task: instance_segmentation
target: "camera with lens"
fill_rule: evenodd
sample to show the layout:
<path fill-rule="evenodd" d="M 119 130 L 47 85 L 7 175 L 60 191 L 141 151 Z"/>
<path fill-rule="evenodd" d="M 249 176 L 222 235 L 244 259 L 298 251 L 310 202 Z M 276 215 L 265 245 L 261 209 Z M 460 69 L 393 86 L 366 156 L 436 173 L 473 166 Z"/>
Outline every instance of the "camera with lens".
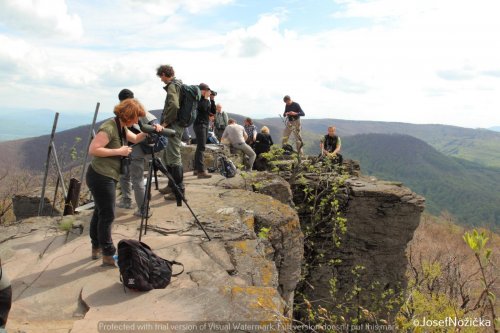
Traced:
<path fill-rule="evenodd" d="M 217 96 L 217 92 L 212 90 L 211 89 L 211 94 L 209 95 L 213 96 Z"/>
<path fill-rule="evenodd" d="M 131 163 L 131 159 L 129 156 L 125 156 L 121 158 L 120 165 L 120 174 L 124 175 L 128 175 L 129 173 L 129 167 Z"/>
<path fill-rule="evenodd" d="M 151 147 L 152 147 L 157 143 L 159 136 L 153 133 L 149 133 L 144 141 L 145 144 Z"/>

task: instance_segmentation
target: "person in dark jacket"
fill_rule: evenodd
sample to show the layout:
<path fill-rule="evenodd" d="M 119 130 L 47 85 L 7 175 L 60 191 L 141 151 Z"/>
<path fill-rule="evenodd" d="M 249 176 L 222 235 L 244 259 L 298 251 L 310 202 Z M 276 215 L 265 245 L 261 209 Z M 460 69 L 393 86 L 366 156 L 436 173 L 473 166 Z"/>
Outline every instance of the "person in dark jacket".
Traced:
<path fill-rule="evenodd" d="M 201 99 L 198 103 L 197 114 L 193 127 L 196 137 L 197 148 L 196 149 L 194 159 L 194 170 L 193 174 L 200 178 L 210 178 L 213 177 L 206 172 L 203 159 L 204 159 L 204 153 L 208 136 L 209 116 L 215 114 L 216 110 L 215 101 L 210 99 L 211 91 L 208 85 L 202 82 L 199 86 L 201 93 Z"/>
<path fill-rule="evenodd" d="M 303 153 L 303 141 L 300 134 L 301 130 L 301 126 L 300 117 L 306 116 L 304 112 L 301 108 L 299 104 L 293 101 L 290 96 L 286 95 L 283 99 L 284 103 L 286 104 L 285 109 L 283 116 L 286 120 L 285 121 L 286 125 L 283 134 L 282 141 L 282 145 L 288 144 L 288 140 L 291 134 L 294 133 L 296 141 L 297 152 L 302 155 Z"/>
<path fill-rule="evenodd" d="M 328 158 L 332 159 L 340 165 L 342 165 L 343 161 L 343 157 L 340 153 L 341 145 L 341 139 L 336 134 L 336 129 L 333 125 L 328 128 L 328 133 L 321 138 L 320 143 L 320 147 L 321 155 Z"/>
<path fill-rule="evenodd" d="M 254 147 L 257 157 L 262 153 L 268 152 L 273 144 L 273 142 L 272 137 L 271 137 L 269 132 L 269 128 L 265 126 L 263 126 L 260 133 L 257 134 Z"/>

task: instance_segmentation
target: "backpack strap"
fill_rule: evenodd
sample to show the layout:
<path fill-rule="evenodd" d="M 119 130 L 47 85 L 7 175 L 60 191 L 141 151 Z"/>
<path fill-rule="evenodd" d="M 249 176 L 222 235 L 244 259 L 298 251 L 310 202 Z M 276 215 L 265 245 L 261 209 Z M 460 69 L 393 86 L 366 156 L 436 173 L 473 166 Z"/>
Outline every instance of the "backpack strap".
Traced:
<path fill-rule="evenodd" d="M 125 130 L 125 127 L 121 128 L 120 127 L 120 123 L 118 117 L 115 117 L 114 119 L 117 126 L 117 128 L 119 135 L 122 146 L 128 144 L 127 142 Z"/>
<path fill-rule="evenodd" d="M 174 277 L 178 276 L 184 272 L 184 265 L 181 263 L 174 260 L 175 261 L 171 261 L 169 262 L 173 265 L 177 265 L 182 266 L 182 271 L 178 273 L 174 274 L 172 274 L 172 277 Z"/>

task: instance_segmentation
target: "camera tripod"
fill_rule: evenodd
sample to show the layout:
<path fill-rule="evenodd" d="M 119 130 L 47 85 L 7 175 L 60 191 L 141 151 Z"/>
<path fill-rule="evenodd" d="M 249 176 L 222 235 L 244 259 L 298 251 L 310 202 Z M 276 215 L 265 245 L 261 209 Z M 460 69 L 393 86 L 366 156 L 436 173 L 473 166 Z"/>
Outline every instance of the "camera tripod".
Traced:
<path fill-rule="evenodd" d="M 141 241 L 143 226 L 144 228 L 144 236 L 147 231 L 147 225 L 149 217 L 151 193 L 152 178 L 154 173 L 156 190 L 158 186 L 157 172 L 158 170 L 164 174 L 168 179 L 172 185 L 173 190 L 177 197 L 180 197 L 193 216 L 195 221 L 204 233 L 209 241 L 211 241 L 211 239 L 201 224 L 196 215 L 188 204 L 183 192 L 179 187 L 172 176 L 159 158 L 155 154 L 152 149 L 151 155 L 151 159 L 149 162 L 149 168 L 148 172 L 147 181 L 144 194 L 143 201 L 141 208 L 141 221 L 140 228 L 139 241 Z"/>

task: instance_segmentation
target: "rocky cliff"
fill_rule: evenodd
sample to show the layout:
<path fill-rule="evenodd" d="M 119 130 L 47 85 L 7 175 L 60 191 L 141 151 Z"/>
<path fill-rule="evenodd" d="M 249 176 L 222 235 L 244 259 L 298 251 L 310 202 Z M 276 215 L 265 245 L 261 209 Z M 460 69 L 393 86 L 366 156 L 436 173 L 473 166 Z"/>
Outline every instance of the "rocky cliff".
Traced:
<path fill-rule="evenodd" d="M 355 308 L 359 306 L 375 310 L 379 307 L 383 297 L 404 290 L 406 283 L 405 275 L 407 263 L 405 252 L 407 245 L 420 222 L 420 215 L 424 209 L 425 199 L 397 182 L 382 181 L 361 175 L 359 164 L 354 161 L 347 161 L 344 167 L 350 171 L 342 177 L 336 172 L 325 172 L 313 173 L 306 171 L 292 177 L 286 162 L 279 167 L 288 171 L 280 172 L 285 179 L 266 173 L 248 174 L 243 181 L 232 180 L 232 186 L 266 193 L 286 203 L 291 203 L 298 210 L 302 229 L 306 235 L 303 268 L 304 277 L 297 290 L 301 296 L 299 301 L 306 299 L 327 309 L 333 309 L 342 298 L 357 288 L 364 290 L 357 297 Z M 339 231 L 339 226 L 323 217 L 335 214 L 330 207 L 318 212 L 319 217 L 312 216 L 313 205 L 319 206 L 323 197 L 327 199 L 325 206 L 330 201 L 338 201 L 338 216 L 346 220 L 345 232 Z M 399 308 L 393 306 L 389 311 L 377 313 L 380 319 L 391 317 Z M 336 295 L 332 296 L 332 281 L 335 282 Z M 312 203 L 307 203 L 307 195 L 313 195 Z M 334 190 L 338 193 L 331 196 L 324 194 Z M 339 237 L 339 246 L 335 245 L 334 237 Z"/>
<path fill-rule="evenodd" d="M 380 292 L 406 287 L 404 275 L 406 265 L 405 248 L 418 224 L 424 200 L 399 184 L 379 181 L 361 176 L 358 164 L 349 162 L 350 173 L 340 187 L 338 198 L 343 215 L 347 220 L 347 231 L 342 236 L 342 247 L 332 246 L 332 230 L 314 236 L 306 246 L 306 259 L 304 263 L 304 230 L 309 227 L 310 216 L 300 208 L 304 201 L 303 183 L 291 181 L 288 173 L 279 173 L 285 178 L 269 173 L 242 173 L 230 180 L 217 175 L 207 180 L 199 180 L 186 173 L 187 195 L 190 205 L 213 240 L 207 241 L 186 207 L 176 207 L 175 203 L 167 202 L 154 190 L 151 203 L 154 212 L 143 240 L 160 256 L 182 262 L 186 272 L 174 279 L 167 288 L 146 293 L 125 292 L 120 283 L 118 270 L 101 268 L 99 262 L 90 260 L 90 244 L 87 233 L 90 213 L 83 213 L 72 222 L 78 227 L 67 232 L 61 231 L 61 218 L 33 218 L 3 229 L 0 238 L 0 255 L 13 282 L 14 302 L 8 328 L 32 332 L 47 331 L 56 327 L 62 332 L 96 332 L 101 321 L 231 321 L 286 322 L 291 315 L 297 290 L 315 303 L 331 306 L 331 281 L 335 278 L 340 293 L 348 292 L 356 284 L 366 289 L 376 281 Z M 139 221 L 129 210 L 118 209 L 113 229 L 114 242 L 126 238 L 137 238 Z M 355 282 L 352 277 L 352 269 L 363 266 L 364 273 Z M 315 264 L 302 271 L 312 256 Z M 374 300 L 360 300 L 360 304 L 367 305 Z M 306 278 L 299 285 L 301 274 Z M 299 216 L 292 207 L 299 208 Z"/>
<path fill-rule="evenodd" d="M 334 246 L 332 240 L 333 231 L 322 229 L 323 233 L 312 234 L 308 242 L 315 245 L 305 257 L 314 256 L 314 263 L 306 274 L 306 282 L 299 287 L 301 293 L 309 300 L 330 309 L 335 307 L 335 301 L 346 301 L 345 305 L 356 309 L 365 308 L 376 314 L 377 319 L 391 319 L 398 310 L 398 306 L 386 307 L 392 300 L 387 299 L 406 288 L 407 283 L 405 275 L 407 264 L 405 252 L 407 246 L 420 222 L 420 215 L 424 208 L 424 200 L 407 188 L 397 184 L 374 180 L 367 177 L 360 176 L 347 179 L 340 195 L 342 217 L 346 218 L 346 232 L 340 236 L 340 246 Z M 335 296 L 331 296 L 333 280 L 335 284 Z M 352 295 L 356 295 L 356 300 L 349 300 Z"/>

